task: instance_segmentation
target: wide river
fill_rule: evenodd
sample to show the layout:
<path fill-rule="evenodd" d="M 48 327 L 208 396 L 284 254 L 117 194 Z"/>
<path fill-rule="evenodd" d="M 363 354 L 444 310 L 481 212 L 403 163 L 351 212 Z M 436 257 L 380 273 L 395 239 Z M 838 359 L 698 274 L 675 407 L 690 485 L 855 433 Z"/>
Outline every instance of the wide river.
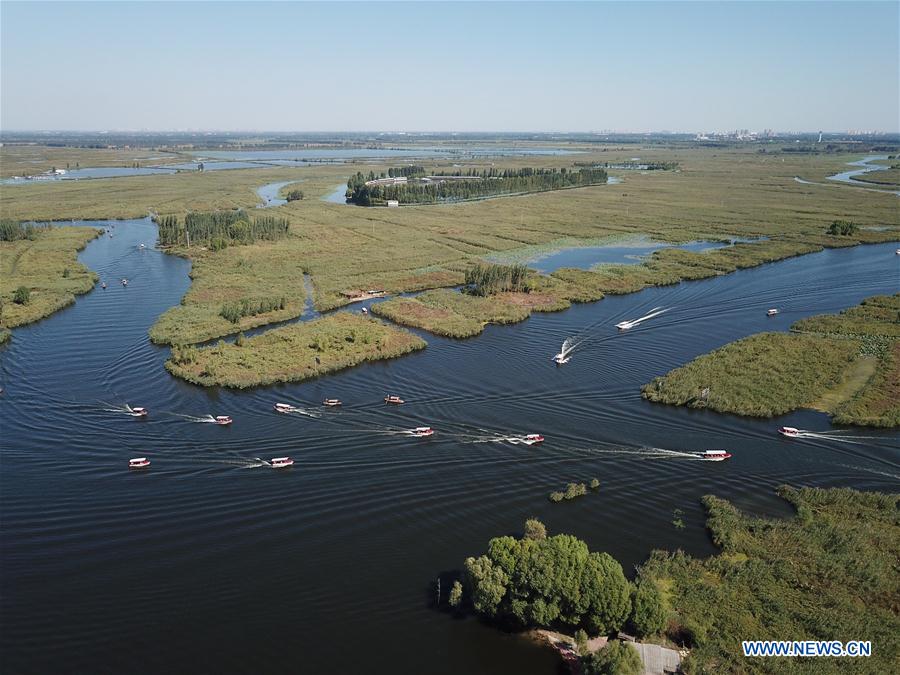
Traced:
<path fill-rule="evenodd" d="M 308 383 L 242 392 L 198 388 L 171 378 L 162 367 L 168 350 L 150 345 L 146 329 L 188 289 L 189 262 L 154 251 L 155 227 L 146 220 L 114 223 L 115 236 L 96 239 L 80 256 L 108 282 L 49 319 L 18 330 L 2 355 L 0 506 L 2 510 L 0 649 L 3 672 L 366 673 L 556 673 L 555 655 L 473 619 L 459 620 L 433 607 L 436 577 L 458 570 L 466 556 L 481 553 L 491 536 L 520 532 L 524 519 L 537 515 L 554 532 L 571 532 L 617 557 L 628 573 L 655 548 L 712 554 L 699 497 L 714 492 L 755 513 L 784 517 L 791 512 L 772 492 L 781 483 L 896 491 L 900 485 L 900 437 L 895 431 L 852 430 L 853 441 L 781 438 L 774 431 L 781 423 L 817 431 L 830 429 L 826 415 L 806 411 L 764 421 L 650 404 L 639 398 L 640 385 L 703 352 L 760 330 L 784 330 L 799 317 L 845 308 L 872 294 L 900 289 L 900 259 L 893 244 L 831 250 L 708 280 L 606 299 L 457 341 L 428 336 L 429 348 L 412 356 L 360 367 Z M 548 492 L 594 476 L 602 482 L 599 492 L 562 505 L 548 502 Z M 662 304 L 671 311 L 620 335 L 612 325 Z M 564 368 L 549 362 L 565 337 L 587 338 Z M 545 434 L 546 444 L 530 447 L 489 440 L 512 432 Z M 431 424 L 438 432 L 430 440 L 387 434 L 386 429 Z M 720 464 L 695 461 L 689 452 L 726 447 L 735 457 Z M 273 413 L 277 401 L 306 403 L 322 417 Z M 274 472 L 253 459 L 294 456 L 295 467 Z M 206 414 L 233 415 L 231 428 L 196 422 Z M 145 422 L 121 413 L 125 402 L 151 409 Z M 408 404 L 387 410 L 380 399 L 388 392 L 403 395 Z M 150 470 L 129 473 L 128 458 L 150 456 Z M 344 409 L 325 410 L 315 404 L 326 396 L 344 399 Z M 672 526 L 674 508 L 684 511 L 685 530 Z M 773 319 L 764 315 L 771 305 L 783 310 Z"/>

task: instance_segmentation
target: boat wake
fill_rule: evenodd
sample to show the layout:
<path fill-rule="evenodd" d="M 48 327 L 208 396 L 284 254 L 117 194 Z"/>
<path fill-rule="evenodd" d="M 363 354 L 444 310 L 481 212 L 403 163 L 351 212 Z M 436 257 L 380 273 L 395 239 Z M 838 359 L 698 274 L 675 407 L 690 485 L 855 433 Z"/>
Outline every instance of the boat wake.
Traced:
<path fill-rule="evenodd" d="M 559 365 L 567 363 L 570 359 L 571 355 L 580 344 L 583 341 L 575 337 L 567 337 L 564 341 L 561 347 L 560 352 L 552 357 L 552 360 Z"/>
<path fill-rule="evenodd" d="M 183 419 L 189 422 L 196 423 L 216 423 L 216 419 L 213 415 L 197 416 L 186 415 L 177 413 L 170 413 L 175 416 Z"/>
<path fill-rule="evenodd" d="M 623 321 L 617 324 L 616 327 L 621 330 L 626 330 L 637 326 L 641 323 L 662 314 L 672 308 L 655 307 L 646 315 L 636 319 Z"/>
<path fill-rule="evenodd" d="M 855 433 L 851 430 L 814 431 L 810 430 L 797 429 L 795 434 L 791 434 L 791 438 L 804 438 L 852 443 L 862 443 L 868 441 L 877 441 L 882 439 L 877 436 L 868 436 L 846 435 Z"/>

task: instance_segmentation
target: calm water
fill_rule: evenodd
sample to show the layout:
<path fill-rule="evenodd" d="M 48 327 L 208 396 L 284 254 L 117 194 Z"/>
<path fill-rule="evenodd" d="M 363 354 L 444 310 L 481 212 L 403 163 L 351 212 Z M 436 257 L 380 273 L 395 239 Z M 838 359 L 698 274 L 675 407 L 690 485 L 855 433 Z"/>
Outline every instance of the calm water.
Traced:
<path fill-rule="evenodd" d="M 281 160 L 341 160 L 397 158 L 401 159 L 426 158 L 500 156 L 544 156 L 581 154 L 581 151 L 552 148 L 541 148 L 458 146 L 445 146 L 437 147 L 415 146 L 417 147 L 373 148 L 315 148 L 292 150 L 243 150 L 207 151 L 192 153 L 198 156 L 224 160 L 260 161 Z"/>
<path fill-rule="evenodd" d="M 431 607 L 436 575 L 458 569 L 467 555 L 480 553 L 491 535 L 518 532 L 525 518 L 538 515 L 554 532 L 571 532 L 615 556 L 628 571 L 656 547 L 712 554 L 698 498 L 711 491 L 759 514 L 788 515 L 772 489 L 782 483 L 894 490 L 900 488 L 900 434 L 858 429 L 859 442 L 782 439 L 773 430 L 782 423 L 808 429 L 829 429 L 826 416 L 803 411 L 774 420 L 755 420 L 648 404 L 639 398 L 639 385 L 713 347 L 764 329 L 784 330 L 799 317 L 852 305 L 868 295 L 899 290 L 900 260 L 894 244 L 828 251 L 718 278 L 612 298 L 505 327 L 489 327 L 481 337 L 460 342 L 431 337 L 424 352 L 302 384 L 242 392 L 205 390 L 171 379 L 161 367 L 168 351 L 149 344 L 146 329 L 188 289 L 188 262 L 137 246 L 154 242 L 156 230 L 147 220 L 115 223 L 114 235 L 91 242 L 80 257 L 110 283 L 127 276 L 130 285 L 96 289 L 48 320 L 16 331 L 2 358 L 0 509 L 2 513 L 0 648 L 4 673 L 101 672 L 517 673 L 551 675 L 557 671 L 554 655 L 472 620 L 455 620 Z M 601 480 L 601 491 L 567 504 L 550 504 L 545 495 L 572 480 Z M 728 447 L 736 455 L 727 463 L 711 464 L 646 448 L 686 451 Z M 674 309 L 623 335 L 611 326 L 659 304 Z M 570 334 L 587 338 L 566 367 L 556 368 L 548 360 Z M 509 432 L 541 432 L 548 441 L 532 448 L 485 440 Z M 277 401 L 308 403 L 321 417 L 277 415 L 271 407 Z M 254 458 L 288 455 L 298 463 L 282 473 L 259 467 Z M 437 428 L 433 439 L 417 439 L 384 433 L 423 424 Z M 233 415 L 231 428 L 191 422 L 207 413 Z M 151 409 L 146 422 L 113 411 L 128 402 Z M 145 473 L 128 472 L 127 459 L 147 454 L 154 463 Z M 380 399 L 388 392 L 404 395 L 407 405 L 386 410 Z M 324 410 L 314 404 L 328 395 L 344 399 L 344 409 Z M 685 511 L 685 531 L 670 525 L 675 507 Z M 772 305 L 784 312 L 771 319 L 763 314 Z"/>
<path fill-rule="evenodd" d="M 271 183 L 264 185 L 256 190 L 262 202 L 257 208 L 268 208 L 283 205 L 287 203 L 286 199 L 279 198 L 279 191 L 284 187 L 291 184 L 301 182 L 296 180 Z"/>
<path fill-rule="evenodd" d="M 886 165 L 870 164 L 870 162 L 887 159 L 888 155 L 871 155 L 857 161 L 847 163 L 848 166 L 863 167 L 861 168 L 847 171 L 827 177 L 830 180 L 849 183 L 858 185 L 861 182 L 853 180 L 853 176 L 861 175 L 870 172 L 888 169 Z"/>

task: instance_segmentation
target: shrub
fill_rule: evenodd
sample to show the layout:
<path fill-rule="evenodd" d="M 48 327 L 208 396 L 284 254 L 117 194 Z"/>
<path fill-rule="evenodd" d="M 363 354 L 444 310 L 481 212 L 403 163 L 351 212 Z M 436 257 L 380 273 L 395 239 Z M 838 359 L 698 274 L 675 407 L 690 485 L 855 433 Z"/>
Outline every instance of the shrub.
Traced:
<path fill-rule="evenodd" d="M 302 191 L 303 190 L 295 189 L 289 192 L 286 196 L 286 200 L 289 202 L 303 200 L 305 195 Z"/>
<path fill-rule="evenodd" d="M 828 229 L 828 234 L 835 236 L 848 236 L 856 233 L 859 229 L 857 225 L 850 221 L 836 220 L 831 223 Z"/>
<path fill-rule="evenodd" d="M 21 305 L 25 305 L 29 303 L 30 299 L 30 289 L 25 286 L 20 286 L 14 291 L 13 298 L 14 303 Z"/>
<path fill-rule="evenodd" d="M 597 478 L 593 478 L 590 482 L 590 488 L 595 490 L 599 488 L 600 484 L 599 480 Z"/>
<path fill-rule="evenodd" d="M 459 580 L 455 580 L 450 590 L 448 601 L 451 607 L 457 608 L 461 604 L 463 593 L 463 588 Z"/>
<path fill-rule="evenodd" d="M 629 643 L 616 640 L 610 642 L 602 649 L 583 660 L 583 674 L 588 675 L 640 675 L 643 671 L 643 663 L 636 649 Z"/>
<path fill-rule="evenodd" d="M 525 524 L 524 535 L 524 539 L 539 540 L 547 539 L 547 531 L 545 525 L 540 521 L 535 518 L 532 518 L 527 520 Z"/>
<path fill-rule="evenodd" d="M 645 636 L 656 634 L 662 631 L 665 626 L 666 616 L 661 596 L 656 586 L 652 581 L 645 579 L 639 579 L 633 595 L 631 624 L 638 635 Z"/>
<path fill-rule="evenodd" d="M 555 502 L 561 502 L 565 497 L 564 493 L 556 491 L 550 493 L 549 497 L 550 501 Z"/>

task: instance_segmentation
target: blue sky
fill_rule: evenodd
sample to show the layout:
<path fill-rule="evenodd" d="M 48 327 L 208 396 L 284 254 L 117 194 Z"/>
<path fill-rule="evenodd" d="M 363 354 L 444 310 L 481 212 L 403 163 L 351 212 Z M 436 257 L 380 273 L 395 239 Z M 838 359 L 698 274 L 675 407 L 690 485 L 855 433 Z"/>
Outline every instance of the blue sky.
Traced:
<path fill-rule="evenodd" d="M 433 130 L 587 131 L 604 129 L 697 131 L 734 129 L 819 130 L 875 129 L 896 132 L 900 126 L 900 4 L 893 2 L 687 2 L 245 3 L 3 2 L 0 52 L 0 125 L 2 129 Z"/>

